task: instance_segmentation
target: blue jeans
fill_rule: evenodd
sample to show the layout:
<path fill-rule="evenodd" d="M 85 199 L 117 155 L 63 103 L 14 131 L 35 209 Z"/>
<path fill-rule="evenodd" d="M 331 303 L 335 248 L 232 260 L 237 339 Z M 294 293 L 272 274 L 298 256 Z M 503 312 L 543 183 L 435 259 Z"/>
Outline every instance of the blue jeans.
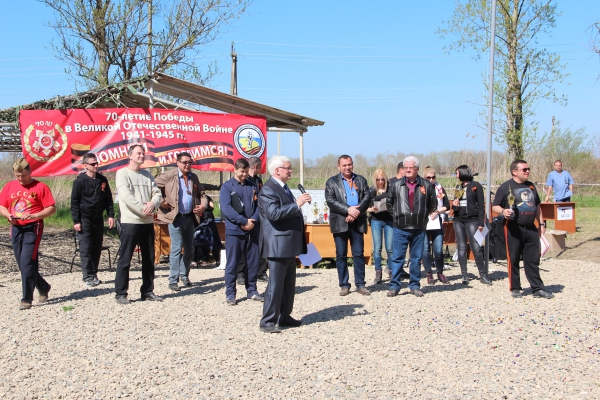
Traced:
<path fill-rule="evenodd" d="M 423 244 L 426 234 L 426 230 L 410 229 L 401 229 L 393 227 L 393 252 L 391 265 L 392 275 L 389 286 L 389 290 L 400 290 L 400 277 L 406 254 L 409 244 L 410 246 L 410 253 L 409 272 L 410 276 L 409 283 L 409 289 L 420 289 L 420 268 L 419 263 L 421 259 L 423 248 Z"/>
<path fill-rule="evenodd" d="M 178 214 L 173 221 L 168 227 L 171 241 L 171 246 L 169 259 L 170 265 L 169 284 L 177 284 L 180 278 L 189 278 L 190 267 L 194 252 L 193 240 L 194 232 L 194 224 L 195 218 L 193 214 L 185 216 Z"/>
<path fill-rule="evenodd" d="M 372 235 L 374 256 L 375 270 L 378 271 L 382 271 L 382 259 L 381 255 L 382 251 L 382 238 L 384 235 L 385 241 L 385 247 L 387 255 L 388 270 L 391 266 L 389 264 L 392 257 L 393 231 L 393 220 L 383 221 L 372 219 L 371 222 L 371 229 Z"/>
<path fill-rule="evenodd" d="M 338 273 L 339 287 L 351 287 L 349 280 L 349 273 L 347 263 L 348 239 L 350 242 L 351 250 L 354 266 L 355 283 L 357 288 L 365 287 L 365 278 L 364 244 L 364 234 L 359 231 L 357 222 L 348 223 L 348 231 L 333 234 L 336 251 L 336 265 Z"/>
<path fill-rule="evenodd" d="M 443 259 L 443 229 L 437 230 L 430 230 L 426 231 L 426 236 L 424 242 L 423 248 L 422 261 L 424 268 L 427 273 L 432 273 L 430 254 L 429 247 L 429 239 L 431 239 L 436 270 L 437 273 L 442 273 L 444 264 Z"/>
<path fill-rule="evenodd" d="M 454 226 L 457 248 L 459 264 L 461 269 L 461 275 L 467 275 L 467 239 L 468 241 L 474 256 L 475 262 L 480 274 L 483 275 L 487 274 L 484 263 L 484 254 L 483 249 L 475 239 L 474 236 L 478 228 L 478 221 L 472 221 L 462 222 L 454 220 Z"/>

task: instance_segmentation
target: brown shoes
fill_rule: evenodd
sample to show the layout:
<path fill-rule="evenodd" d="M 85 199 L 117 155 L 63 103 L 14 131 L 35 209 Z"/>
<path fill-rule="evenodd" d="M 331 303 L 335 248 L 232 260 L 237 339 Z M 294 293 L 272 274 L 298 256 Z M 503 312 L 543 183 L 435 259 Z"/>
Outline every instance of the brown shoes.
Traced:
<path fill-rule="evenodd" d="M 361 287 L 356 290 L 357 294 L 358 293 L 365 296 L 369 296 L 371 295 L 370 291 L 368 291 L 365 287 Z"/>
<path fill-rule="evenodd" d="M 19 310 L 24 310 L 31 309 L 32 307 L 32 303 L 26 302 L 21 302 L 19 308 Z"/>
<path fill-rule="evenodd" d="M 357 294 L 358 293 L 365 296 L 370 296 L 371 292 L 364 287 L 361 287 L 356 290 Z M 340 290 L 339 295 L 342 296 L 346 296 L 349 294 L 350 290 L 350 288 L 346 287 L 342 287 Z"/>
<path fill-rule="evenodd" d="M 382 271 L 380 270 L 376 271 L 375 272 L 375 278 L 373 283 L 376 285 L 381 283 L 382 281 Z"/>
<path fill-rule="evenodd" d="M 42 304 L 47 302 L 48 300 L 48 294 L 51 289 L 51 288 L 50 284 L 47 291 L 43 293 L 38 291 L 39 292 L 38 299 L 38 304 Z"/>

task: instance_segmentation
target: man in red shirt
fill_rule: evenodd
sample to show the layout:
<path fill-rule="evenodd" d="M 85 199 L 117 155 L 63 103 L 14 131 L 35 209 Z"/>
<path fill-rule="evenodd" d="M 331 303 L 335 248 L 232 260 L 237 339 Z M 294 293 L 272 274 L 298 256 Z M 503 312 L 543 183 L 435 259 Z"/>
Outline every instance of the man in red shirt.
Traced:
<path fill-rule="evenodd" d="M 39 247 L 43 231 L 43 219 L 56 213 L 55 201 L 48 186 L 32 178 L 30 167 L 25 158 L 21 158 L 14 163 L 13 168 L 16 179 L 7 183 L 0 193 L 0 214 L 11 222 L 11 240 L 16 260 L 21 273 L 23 297 L 20 304 L 20 310 L 30 309 L 32 306 L 34 287 L 39 291 L 38 303 L 45 303 L 48 299 L 48 293 L 51 287 L 39 274 Z"/>

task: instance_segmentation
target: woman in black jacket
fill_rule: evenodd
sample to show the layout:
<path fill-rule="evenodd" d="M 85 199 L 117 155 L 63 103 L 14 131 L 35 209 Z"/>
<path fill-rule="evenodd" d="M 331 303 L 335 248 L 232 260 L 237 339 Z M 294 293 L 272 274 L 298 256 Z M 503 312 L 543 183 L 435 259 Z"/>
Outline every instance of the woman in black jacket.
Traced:
<path fill-rule="evenodd" d="M 374 284 L 378 284 L 382 282 L 382 248 L 384 243 L 387 256 L 387 267 L 388 275 L 391 275 L 391 267 L 389 263 L 392 255 L 393 223 L 391 214 L 387 211 L 386 204 L 389 186 L 387 177 L 383 169 L 379 168 L 374 171 L 374 185 L 369 188 L 371 195 L 371 205 L 367 210 L 370 214 L 369 218 L 371 227 L 373 246 L 375 269 L 375 277 Z"/>
<path fill-rule="evenodd" d="M 468 165 L 462 165 L 456 168 L 456 175 L 460 182 L 457 186 L 456 192 L 461 196 L 455 196 L 452 207 L 454 214 L 454 218 L 453 222 L 458 252 L 458 256 L 462 277 L 462 283 L 467 285 L 469 281 L 467 275 L 467 238 L 475 259 L 480 276 L 481 283 L 491 285 L 492 283 L 485 268 L 483 256 L 483 249 L 479 244 L 474 237 L 477 230 L 482 231 L 484 227 L 484 219 L 485 215 L 484 202 L 484 195 L 482 186 L 477 182 L 473 180 L 473 176 Z"/>
<path fill-rule="evenodd" d="M 443 273 L 443 267 L 444 263 L 443 258 L 443 221 L 447 218 L 446 213 L 450 207 L 446 192 L 442 185 L 436 182 L 436 171 L 430 167 L 424 168 L 424 176 L 434 187 L 437 200 L 437 209 L 434 214 L 439 219 L 440 225 L 440 229 L 432 229 L 426 231 L 427 235 L 424 242 L 422 257 L 422 264 L 426 271 L 428 284 L 435 284 L 432 268 L 432 261 L 430 255 L 430 249 L 429 242 L 431 241 L 434 259 L 438 280 L 443 283 L 448 283 L 446 276 Z"/>

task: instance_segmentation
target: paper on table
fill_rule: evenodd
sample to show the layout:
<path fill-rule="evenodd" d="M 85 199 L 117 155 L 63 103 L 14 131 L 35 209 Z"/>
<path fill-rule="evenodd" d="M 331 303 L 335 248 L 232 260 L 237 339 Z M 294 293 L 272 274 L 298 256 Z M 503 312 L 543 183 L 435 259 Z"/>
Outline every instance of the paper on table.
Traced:
<path fill-rule="evenodd" d="M 298 256 L 301 262 L 304 266 L 308 266 L 316 264 L 316 263 L 322 259 L 317 249 L 313 243 L 309 243 L 307 246 L 307 253 L 305 254 L 301 254 Z"/>
<path fill-rule="evenodd" d="M 488 226 L 484 226 L 482 231 L 479 231 L 479 229 L 476 230 L 474 237 L 480 246 L 482 245 L 489 230 L 487 227 Z"/>
<path fill-rule="evenodd" d="M 428 222 L 426 228 L 426 230 L 437 230 L 441 229 L 440 221 L 439 217 L 437 217 L 434 219 L 432 220 L 429 216 L 428 218 Z"/>

